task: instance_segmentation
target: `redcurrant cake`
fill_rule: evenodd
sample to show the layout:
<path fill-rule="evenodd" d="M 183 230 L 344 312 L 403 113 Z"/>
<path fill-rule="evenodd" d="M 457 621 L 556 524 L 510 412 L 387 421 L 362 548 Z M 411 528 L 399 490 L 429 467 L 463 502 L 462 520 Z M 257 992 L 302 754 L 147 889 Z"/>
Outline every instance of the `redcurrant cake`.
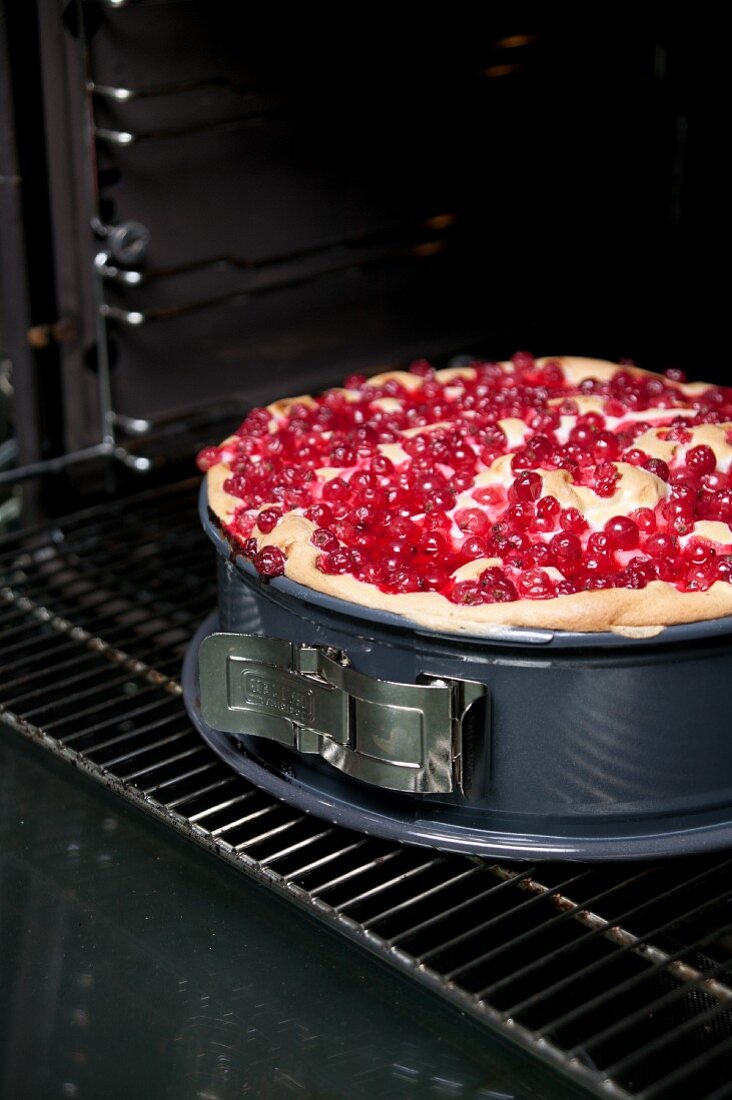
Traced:
<path fill-rule="evenodd" d="M 251 412 L 234 435 L 199 454 L 198 463 L 207 474 L 209 512 L 235 550 L 249 559 L 263 579 L 283 575 L 308 587 L 358 605 L 393 612 L 432 630 L 488 635 L 512 625 L 649 637 L 670 625 L 718 618 L 732 613 L 732 388 L 685 380 L 679 371 L 659 375 L 632 366 L 579 357 L 536 358 L 521 352 L 506 362 L 479 361 L 438 371 L 424 361 L 368 378 L 355 374 L 322 395 L 287 398 Z"/>

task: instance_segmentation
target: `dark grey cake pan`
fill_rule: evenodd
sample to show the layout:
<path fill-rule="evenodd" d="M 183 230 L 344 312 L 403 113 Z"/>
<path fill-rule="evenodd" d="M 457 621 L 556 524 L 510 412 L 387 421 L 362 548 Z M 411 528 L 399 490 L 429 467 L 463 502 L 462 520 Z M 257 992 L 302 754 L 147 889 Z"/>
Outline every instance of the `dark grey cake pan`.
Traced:
<path fill-rule="evenodd" d="M 392 614 L 371 611 L 327 597 L 282 578 L 264 583 L 248 562 L 237 555 L 208 514 L 204 487 L 201 499 L 201 523 L 218 550 L 219 610 L 200 630 L 186 661 L 184 687 L 188 709 L 202 734 L 222 757 L 257 784 L 319 816 L 371 833 L 441 848 L 502 857 L 593 859 L 646 858 L 720 848 L 732 843 L 732 748 L 731 725 L 732 621 L 726 619 L 670 628 L 654 639 L 625 639 L 617 635 L 515 630 L 493 639 L 433 633 Z M 392 791 L 341 773 L 342 753 L 306 753 L 264 737 L 256 713 L 243 709 L 236 731 L 214 728 L 201 711 L 198 668 L 200 644 L 235 654 L 238 636 L 265 640 L 281 639 L 295 651 L 345 654 L 356 681 L 412 686 L 427 678 L 432 685 L 468 681 L 485 693 L 462 726 L 463 775 L 449 790 Z M 226 682 L 226 668 L 211 664 L 211 655 L 204 661 L 207 680 Z M 291 697 L 277 688 L 277 706 Z M 214 644 L 203 641 L 212 634 L 227 636 Z"/>

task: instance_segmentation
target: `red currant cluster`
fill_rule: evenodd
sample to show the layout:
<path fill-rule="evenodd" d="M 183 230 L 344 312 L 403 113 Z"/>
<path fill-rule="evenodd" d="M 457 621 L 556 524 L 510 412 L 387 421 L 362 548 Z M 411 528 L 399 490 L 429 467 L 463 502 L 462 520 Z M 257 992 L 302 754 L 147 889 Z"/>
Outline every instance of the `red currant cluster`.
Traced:
<path fill-rule="evenodd" d="M 318 549 L 317 566 L 325 575 L 349 574 L 386 592 L 439 592 L 454 603 L 475 604 L 550 597 L 610 587 L 642 588 L 658 578 L 685 590 L 700 590 L 732 575 L 732 558 L 704 539 L 687 538 L 699 518 L 732 523 L 732 478 L 718 471 L 716 456 L 708 445 L 688 447 L 694 425 L 732 422 L 732 390 L 710 386 L 690 400 L 672 382 L 683 379 L 636 375 L 620 368 L 609 381 L 585 379 L 576 387 L 566 381 L 559 363 L 537 364 L 529 354 L 518 353 L 509 368 L 493 363 L 476 362 L 470 375 L 441 381 L 426 361 L 411 366 L 421 385 L 406 388 L 397 377 L 375 384 L 360 376 L 350 376 L 343 391 L 331 391 L 313 401 L 290 404 L 284 418 L 275 419 L 267 409 L 254 409 L 239 428 L 235 442 L 200 452 L 198 465 L 205 470 L 225 458 L 231 471 L 223 489 L 242 502 L 229 531 L 263 577 L 284 572 L 285 554 L 275 545 L 260 549 L 257 535 L 269 535 L 288 511 L 305 515 L 314 525 L 311 543 Z M 618 461 L 641 467 L 668 484 L 667 494 L 656 509 L 644 508 L 608 519 L 602 530 L 590 530 L 584 514 L 543 493 L 542 471 L 565 470 L 572 481 L 611 501 L 619 486 Z M 682 444 L 683 459 L 672 467 L 635 446 L 640 435 L 662 423 L 661 437 Z M 509 487 L 476 484 L 477 476 L 508 452 L 514 478 Z M 512 450 L 500 421 L 519 419 L 525 427 L 522 444 Z M 468 579 L 455 580 L 454 573 L 474 560 L 501 559 Z M 579 395 L 600 397 L 603 411 L 579 412 Z M 386 444 L 400 444 L 407 461 L 392 461 L 381 448 Z M 638 414 L 649 408 L 669 410 L 667 418 L 646 422 Z M 575 419 L 567 434 L 565 417 Z M 327 480 L 317 473 L 328 467 Z"/>

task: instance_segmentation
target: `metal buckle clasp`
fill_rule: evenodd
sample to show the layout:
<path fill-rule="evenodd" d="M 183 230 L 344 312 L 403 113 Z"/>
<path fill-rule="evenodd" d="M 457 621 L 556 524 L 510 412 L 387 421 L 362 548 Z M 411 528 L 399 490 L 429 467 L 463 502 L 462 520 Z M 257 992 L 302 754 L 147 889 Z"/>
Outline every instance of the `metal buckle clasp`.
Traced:
<path fill-rule="evenodd" d="M 425 794 L 460 792 L 477 798 L 487 741 L 487 689 L 483 683 L 425 675 L 416 685 L 379 680 L 353 670 L 344 654 L 336 650 L 250 635 L 216 634 L 207 637 L 200 648 L 199 663 L 202 715 L 208 725 L 223 732 L 264 737 L 304 753 L 316 753 L 333 766 L 358 779 L 384 789 Z"/>

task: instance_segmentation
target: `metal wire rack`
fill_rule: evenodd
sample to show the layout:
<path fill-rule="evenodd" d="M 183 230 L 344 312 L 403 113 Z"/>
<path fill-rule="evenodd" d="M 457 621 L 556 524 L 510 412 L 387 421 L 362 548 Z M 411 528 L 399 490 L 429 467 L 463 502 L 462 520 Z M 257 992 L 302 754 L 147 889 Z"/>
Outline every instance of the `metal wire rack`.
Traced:
<path fill-rule="evenodd" d="M 641 1100 L 720 1100 L 732 1093 L 732 855 L 619 866 L 501 864 L 390 843 L 328 825 L 280 803 L 232 773 L 202 743 L 186 716 L 177 677 L 188 640 L 216 600 L 213 555 L 198 529 L 195 513 L 196 484 L 190 481 L 76 514 L 64 521 L 0 541 L 0 715 L 5 723 L 357 941 L 470 1014 L 486 1022 L 598 1095 Z"/>

